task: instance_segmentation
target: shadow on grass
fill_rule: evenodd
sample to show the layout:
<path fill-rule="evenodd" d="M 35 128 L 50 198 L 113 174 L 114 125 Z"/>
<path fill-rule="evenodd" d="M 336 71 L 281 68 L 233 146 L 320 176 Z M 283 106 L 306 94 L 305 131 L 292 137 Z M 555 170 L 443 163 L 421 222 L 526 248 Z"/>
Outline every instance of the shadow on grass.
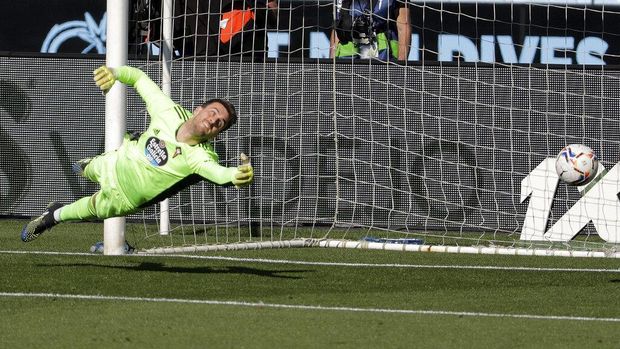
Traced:
<path fill-rule="evenodd" d="M 236 266 L 216 268 L 210 267 L 183 267 L 167 266 L 161 263 L 143 262 L 138 265 L 132 266 L 118 266 L 94 264 L 90 263 L 78 264 L 38 264 L 37 267 L 85 267 L 104 268 L 137 271 L 165 272 L 176 273 L 209 274 L 243 274 L 277 278 L 296 279 L 301 279 L 301 276 L 297 276 L 279 275 L 281 274 L 314 272 L 311 270 L 268 270 Z"/>

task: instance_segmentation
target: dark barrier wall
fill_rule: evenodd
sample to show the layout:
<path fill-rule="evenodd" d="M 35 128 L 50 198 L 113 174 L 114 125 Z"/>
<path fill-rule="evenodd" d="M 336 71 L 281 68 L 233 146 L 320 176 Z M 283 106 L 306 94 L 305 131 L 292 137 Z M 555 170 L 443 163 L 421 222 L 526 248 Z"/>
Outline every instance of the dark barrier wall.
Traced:
<path fill-rule="evenodd" d="M 105 53 L 105 46 L 106 2 L 98 0 L 23 0 L 19 1 L 0 1 L 0 51 L 25 52 L 78 53 Z"/>
<path fill-rule="evenodd" d="M 409 61 L 452 61 L 485 62 L 601 65 L 620 64 L 620 26 L 614 25 L 620 21 L 620 7 L 614 0 L 597 0 L 587 4 L 580 0 L 567 0 L 563 3 L 543 4 L 534 2 L 517 4 L 497 4 L 492 1 L 446 3 L 410 1 L 412 32 L 412 49 Z M 92 0 L 22 0 L 0 2 L 0 51 L 60 53 L 105 53 L 105 2 Z M 270 57 L 326 58 L 329 51 L 329 35 L 332 25 L 333 2 L 328 1 L 281 1 L 278 16 L 278 28 L 270 28 Z M 137 45 L 143 40 L 132 36 L 130 52 L 147 52 Z M 135 37 L 135 23 L 130 23 L 130 34 Z"/>
<path fill-rule="evenodd" d="M 240 151 L 249 154 L 256 169 L 256 183 L 249 189 L 215 188 L 207 182 L 173 197 L 173 219 L 231 222 L 257 220 L 288 224 L 317 222 L 415 228 L 494 229 L 517 232 L 528 204 L 519 202 L 520 181 L 547 156 L 555 156 L 566 143 L 585 143 L 593 147 L 608 169 L 618 161 L 620 136 L 618 75 L 617 71 L 454 66 L 383 66 L 292 63 L 199 63 L 174 66 L 173 97 L 188 109 L 212 96 L 228 97 L 239 106 L 240 122 L 215 144 L 223 163 L 235 167 Z M 50 199 L 66 203 L 94 192 L 97 187 L 70 173 L 70 163 L 103 151 L 104 98 L 92 82 L 91 71 L 103 62 L 98 60 L 0 57 L 0 215 L 38 215 Z M 129 93 L 128 129 L 143 130 L 146 125 L 141 101 L 133 91 Z M 554 210 L 564 213 L 577 194 L 563 186 Z M 151 74 L 157 81 L 156 64 Z"/>

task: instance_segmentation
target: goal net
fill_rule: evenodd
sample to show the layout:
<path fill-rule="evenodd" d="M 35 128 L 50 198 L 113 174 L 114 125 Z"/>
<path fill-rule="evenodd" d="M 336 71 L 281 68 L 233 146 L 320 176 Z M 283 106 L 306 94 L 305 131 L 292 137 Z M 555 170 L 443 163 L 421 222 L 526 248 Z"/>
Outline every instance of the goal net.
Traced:
<path fill-rule="evenodd" d="M 164 84 L 162 70 L 170 68 L 171 98 L 189 110 L 211 97 L 227 98 L 238 108 L 239 123 L 213 141 L 223 166 L 238 166 L 240 153 L 249 154 L 256 180 L 249 188 L 219 187 L 204 181 L 170 197 L 166 211 L 171 227 L 162 232 L 159 205 L 131 218 L 144 223 L 130 226 L 127 238 L 147 253 L 298 246 L 365 247 L 387 249 L 484 253 L 598 256 L 619 256 L 615 249 L 620 241 L 618 186 L 620 179 L 615 165 L 620 155 L 618 65 L 620 7 L 610 1 L 411 1 L 396 10 L 408 9 L 410 48 L 406 61 L 329 57 L 335 8 L 331 1 L 280 1 L 276 9 L 271 2 L 255 2 L 237 9 L 227 0 L 202 1 L 170 1 L 170 16 L 163 15 L 168 2 L 140 1 L 134 11 L 135 39 L 130 63 L 145 69 L 153 79 Z M 559 181 L 554 169 L 555 157 L 566 144 L 582 143 L 592 148 L 600 160 L 598 177 L 587 187 L 573 187 Z M 130 93 L 128 128 L 145 128 L 149 120 L 137 95 Z M 173 54 L 168 63 L 162 52 L 166 45 L 174 45 Z M 374 13 L 374 21 L 397 21 L 393 13 L 384 17 Z M 240 33 L 226 29 L 233 21 Z"/>

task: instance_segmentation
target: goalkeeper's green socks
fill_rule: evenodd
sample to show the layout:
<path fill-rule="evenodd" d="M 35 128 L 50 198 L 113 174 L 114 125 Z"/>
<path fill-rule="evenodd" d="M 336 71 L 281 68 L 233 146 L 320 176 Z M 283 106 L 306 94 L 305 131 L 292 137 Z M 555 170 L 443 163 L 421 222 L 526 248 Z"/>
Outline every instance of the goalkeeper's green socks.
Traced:
<path fill-rule="evenodd" d="M 59 217 L 54 220 L 61 222 L 81 220 L 86 220 L 96 218 L 96 213 L 94 208 L 91 203 L 91 197 L 85 197 L 78 200 L 71 204 L 63 206 L 60 210 Z"/>

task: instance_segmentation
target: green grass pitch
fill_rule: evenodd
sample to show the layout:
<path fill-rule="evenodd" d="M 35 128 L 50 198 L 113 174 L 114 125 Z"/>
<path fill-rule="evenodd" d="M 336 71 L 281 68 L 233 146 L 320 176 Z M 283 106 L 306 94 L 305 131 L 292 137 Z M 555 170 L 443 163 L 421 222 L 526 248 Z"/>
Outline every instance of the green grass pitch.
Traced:
<path fill-rule="evenodd" d="M 27 245 L 19 240 L 19 232 L 26 220 L 0 220 L 0 346 L 7 348 L 145 347 L 150 348 L 518 348 L 618 348 L 620 327 L 620 260 L 607 259 L 460 255 L 309 248 L 253 251 L 236 251 L 202 254 L 205 258 L 191 258 L 179 256 L 130 256 L 110 257 L 88 253 L 89 246 L 102 239 L 102 223 L 64 224 Z"/>

